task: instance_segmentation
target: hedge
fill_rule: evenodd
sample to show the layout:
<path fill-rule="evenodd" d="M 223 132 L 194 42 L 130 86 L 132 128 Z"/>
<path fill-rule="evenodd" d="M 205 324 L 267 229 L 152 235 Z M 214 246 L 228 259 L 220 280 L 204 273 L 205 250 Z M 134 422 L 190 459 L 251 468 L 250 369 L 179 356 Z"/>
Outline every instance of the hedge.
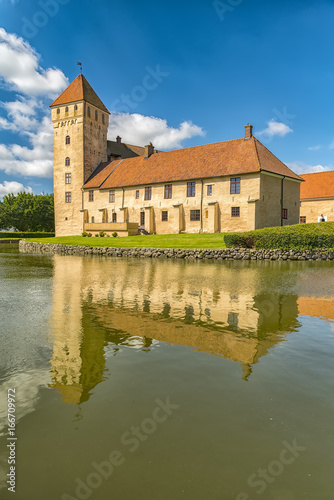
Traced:
<path fill-rule="evenodd" d="M 10 232 L 0 231 L 0 239 L 4 239 L 29 238 L 44 238 L 54 237 L 56 233 L 40 232 Z"/>
<path fill-rule="evenodd" d="M 302 224 L 291 226 L 266 228 L 242 233 L 229 233 L 224 236 L 224 240 L 227 248 L 236 247 L 242 248 L 269 249 L 303 249 L 330 248 L 334 248 L 334 222 L 325 222 L 319 223 Z"/>

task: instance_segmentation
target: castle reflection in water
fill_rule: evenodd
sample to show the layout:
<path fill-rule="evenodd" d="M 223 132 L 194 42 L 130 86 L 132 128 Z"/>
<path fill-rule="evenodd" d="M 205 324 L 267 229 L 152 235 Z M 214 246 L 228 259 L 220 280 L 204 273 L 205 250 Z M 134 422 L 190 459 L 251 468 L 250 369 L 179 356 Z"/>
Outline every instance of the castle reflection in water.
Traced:
<path fill-rule="evenodd" d="M 217 263 L 139 260 L 87 258 L 55 255 L 52 321 L 53 351 L 51 362 L 52 387 L 61 393 L 65 402 L 80 404 L 88 400 L 94 387 L 105 379 L 105 350 L 107 346 L 117 354 L 120 345 L 149 351 L 159 342 L 188 346 L 195 350 L 235 361 L 241 364 L 243 378 L 247 380 L 259 359 L 286 339 L 287 335 L 299 329 L 298 314 L 306 314 L 334 318 L 333 302 L 326 299 L 305 297 L 288 294 L 267 285 L 271 279 L 277 279 L 277 269 L 269 266 L 258 266 L 248 262 L 240 263 L 229 262 Z M 288 290 L 293 289 L 293 281 L 297 278 L 286 266 L 281 272 Z"/>

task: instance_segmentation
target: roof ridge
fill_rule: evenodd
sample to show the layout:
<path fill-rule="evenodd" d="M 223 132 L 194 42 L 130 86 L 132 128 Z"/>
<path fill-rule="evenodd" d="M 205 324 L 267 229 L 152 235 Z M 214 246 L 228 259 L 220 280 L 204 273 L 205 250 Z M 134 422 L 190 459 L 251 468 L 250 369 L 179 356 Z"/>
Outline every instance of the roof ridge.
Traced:
<path fill-rule="evenodd" d="M 300 176 L 310 175 L 323 174 L 330 173 L 334 173 L 334 170 L 324 170 L 326 171 L 315 172 L 311 172 L 303 174 L 300 174 Z"/>
<path fill-rule="evenodd" d="M 300 178 L 301 177 L 297 174 L 296 174 L 284 163 L 271 151 L 260 141 L 255 137 L 254 136 L 255 141 L 256 141 L 278 161 L 294 175 L 292 176 L 296 176 Z M 289 176 L 284 176 L 287 177 Z M 263 170 L 265 170 L 264 168 Z"/>
<path fill-rule="evenodd" d="M 253 140 L 256 153 L 257 158 L 258 160 L 259 166 L 259 170 L 261 170 L 261 163 L 259 154 L 256 142 L 257 142 L 257 140 L 254 135 L 253 138 L 255 140 Z"/>

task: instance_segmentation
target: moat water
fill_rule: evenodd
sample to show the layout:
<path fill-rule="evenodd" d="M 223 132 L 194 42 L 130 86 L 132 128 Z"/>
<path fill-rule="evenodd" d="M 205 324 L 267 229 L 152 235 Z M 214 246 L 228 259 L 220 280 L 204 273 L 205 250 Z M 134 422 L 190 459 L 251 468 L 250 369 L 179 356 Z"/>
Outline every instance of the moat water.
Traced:
<path fill-rule="evenodd" d="M 150 500 L 332 500 L 334 496 L 333 454 L 334 446 L 334 262 L 259 262 L 241 261 L 205 262 L 65 256 L 19 255 L 17 245 L 0 245 L 0 386 L 0 498 L 22 500 Z M 16 389 L 15 494 L 8 491 L 9 455 L 7 410 L 8 388 Z"/>

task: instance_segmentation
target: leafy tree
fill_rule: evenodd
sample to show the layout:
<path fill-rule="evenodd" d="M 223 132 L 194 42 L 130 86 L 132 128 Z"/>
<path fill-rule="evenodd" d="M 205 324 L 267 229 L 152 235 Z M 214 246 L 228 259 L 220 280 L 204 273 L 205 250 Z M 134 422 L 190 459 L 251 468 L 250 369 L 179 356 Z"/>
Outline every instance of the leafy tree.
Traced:
<path fill-rule="evenodd" d="M 30 193 L 21 192 L 16 195 L 12 194 L 6 195 L 0 203 L 0 228 L 14 228 L 19 231 L 26 232 L 30 231 L 34 232 L 41 231 L 53 232 L 55 228 L 54 223 L 54 196 L 48 194 L 34 195 Z"/>

